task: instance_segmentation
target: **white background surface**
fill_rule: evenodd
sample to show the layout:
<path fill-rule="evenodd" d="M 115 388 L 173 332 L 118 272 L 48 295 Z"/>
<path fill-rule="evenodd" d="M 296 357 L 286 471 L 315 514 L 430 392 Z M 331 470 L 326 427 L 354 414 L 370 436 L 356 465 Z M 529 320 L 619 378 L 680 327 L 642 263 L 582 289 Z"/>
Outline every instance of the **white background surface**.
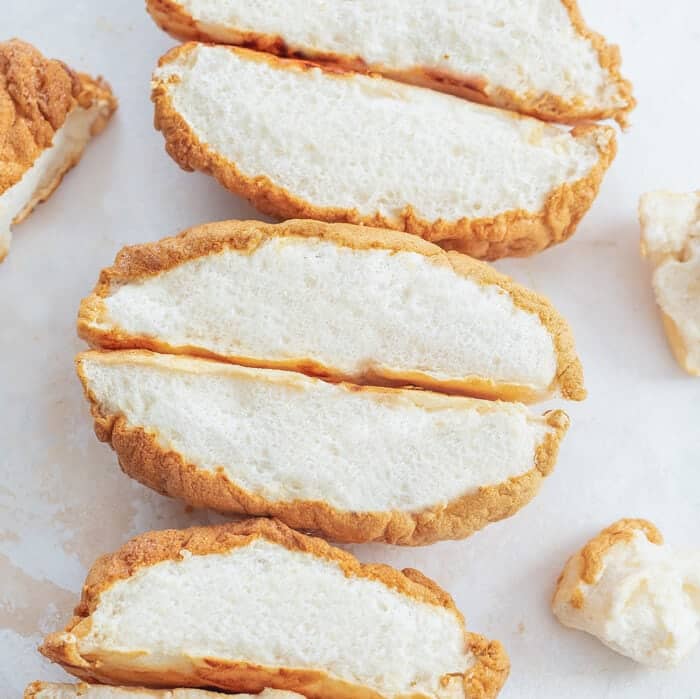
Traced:
<path fill-rule="evenodd" d="M 559 626 L 548 609 L 553 584 L 566 558 L 598 530 L 621 516 L 643 516 L 655 521 L 672 544 L 700 547 L 700 380 L 683 375 L 668 352 L 650 288 L 649 271 L 638 255 L 637 197 L 643 191 L 658 188 L 688 190 L 700 187 L 699 154 L 700 93 L 697 73 L 700 60 L 700 8 L 695 1 L 582 0 L 582 9 L 589 24 L 622 45 L 624 71 L 634 82 L 639 105 L 596 204 L 571 241 L 532 260 L 503 262 L 497 266 L 549 296 L 572 323 L 586 371 L 590 398 L 586 403 L 565 406 L 574 421 L 556 470 L 536 500 L 514 518 L 492 526 L 468 540 L 411 551 L 379 546 L 353 547 L 361 558 L 420 568 L 450 590 L 473 629 L 503 641 L 512 659 L 512 676 L 501 696 L 507 699 L 700 698 L 700 648 L 682 668 L 672 672 L 648 671 L 609 651 L 592 638 Z M 151 23 L 139 0 L 0 0 L 0 38 L 20 36 L 76 68 L 106 75 L 122 104 L 114 120 L 49 202 L 16 229 L 12 250 L 0 273 L 0 697 L 18 697 L 28 680 L 65 677 L 34 651 L 43 634 L 67 622 L 87 569 L 97 556 L 141 531 L 216 519 L 204 513 L 187 514 L 183 505 L 153 494 L 121 474 L 112 451 L 97 442 L 71 362 L 82 345 L 73 331 L 77 306 L 122 245 L 156 239 L 204 221 L 256 215 L 252 209 L 205 176 L 182 173 L 164 153 L 162 137 L 153 130 L 148 78 L 157 59 L 173 42 Z"/>

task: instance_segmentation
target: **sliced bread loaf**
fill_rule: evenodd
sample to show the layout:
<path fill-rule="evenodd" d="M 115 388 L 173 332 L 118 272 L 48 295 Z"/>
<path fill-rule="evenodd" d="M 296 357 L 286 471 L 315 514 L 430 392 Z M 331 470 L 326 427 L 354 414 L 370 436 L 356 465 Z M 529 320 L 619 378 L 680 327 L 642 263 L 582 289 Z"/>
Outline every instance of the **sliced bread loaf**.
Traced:
<path fill-rule="evenodd" d="M 575 0 L 545 0 L 534 5 L 517 0 L 507 0 L 496 3 L 479 0 L 432 0 L 429 4 L 422 0 L 242 0 L 147 0 L 148 10 L 159 25 L 178 38 L 237 44 L 282 55 L 330 62 L 344 68 L 377 73 L 547 119 L 566 122 L 615 116 L 624 125 L 627 113 L 634 105 L 630 83 L 621 77 L 619 50 L 586 27 Z"/>
<path fill-rule="evenodd" d="M 529 255 L 568 238 L 593 201 L 616 148 L 612 127 L 588 125 L 569 130 L 422 88 L 238 48 L 191 43 L 174 49 L 162 58 L 153 78 L 156 126 L 163 132 L 168 152 L 185 170 L 200 170 L 214 175 L 227 189 L 247 198 L 264 213 L 284 219 L 298 217 L 376 225 L 406 231 L 482 259 Z"/>
<path fill-rule="evenodd" d="M 513 514 L 534 497 L 543 478 L 553 470 L 561 438 L 568 427 L 568 418 L 560 410 L 535 418 L 523 406 L 401 389 L 363 388 L 349 384 L 332 384 L 293 372 L 253 369 L 206 360 L 136 351 L 90 352 L 77 357 L 78 372 L 92 406 L 97 436 L 113 446 L 126 473 L 154 489 L 197 506 L 233 513 L 275 516 L 296 529 L 316 530 L 333 539 L 352 542 L 380 541 L 414 545 L 467 536 L 489 523 Z"/>
<path fill-rule="evenodd" d="M 154 689 L 118 687 L 103 685 L 90 685 L 82 683 L 78 685 L 34 682 L 25 690 L 24 699 L 78 699 L 82 697 L 89 699 L 221 699 L 232 695 L 195 689 Z M 272 690 L 266 690 L 254 696 L 249 694 L 241 695 L 235 695 L 237 699 L 305 699 L 300 695 L 291 692 Z"/>
<path fill-rule="evenodd" d="M 413 236 L 380 229 L 294 220 L 280 225 L 232 221 L 196 227 L 172 239 L 123 249 L 113 267 L 103 271 L 93 294 L 82 302 L 77 330 L 92 346 L 109 349 L 139 348 L 214 357 L 250 366 L 298 370 L 329 379 L 378 384 L 413 385 L 477 396 L 529 402 L 556 394 L 579 401 L 585 397 L 582 371 L 568 326 L 546 299 L 517 285 L 488 266 L 456 252 L 448 253 Z"/>
<path fill-rule="evenodd" d="M 443 699 L 496 697 L 508 673 L 508 660 L 500 644 L 465 631 L 463 618 L 448 594 L 420 573 L 409 569 L 400 572 L 385 565 L 361 565 L 354 557 L 317 539 L 297 533 L 273 520 L 254 520 L 221 526 L 149 533 L 133 540 L 116 553 L 100 559 L 89 574 L 75 617 L 65 631 L 48 636 L 40 651 L 72 673 L 87 681 L 185 687 L 204 687 L 256 693 L 267 687 L 297 691 L 310 699 Z"/>
<path fill-rule="evenodd" d="M 60 61 L 47 59 L 29 43 L 15 39 L 0 43 L 0 262 L 7 256 L 11 241 L 11 226 L 24 220 L 38 204 L 47 199 L 59 184 L 65 173 L 78 162 L 89 140 L 103 129 L 116 108 L 117 103 L 106 83 L 83 74 L 77 74 Z"/>

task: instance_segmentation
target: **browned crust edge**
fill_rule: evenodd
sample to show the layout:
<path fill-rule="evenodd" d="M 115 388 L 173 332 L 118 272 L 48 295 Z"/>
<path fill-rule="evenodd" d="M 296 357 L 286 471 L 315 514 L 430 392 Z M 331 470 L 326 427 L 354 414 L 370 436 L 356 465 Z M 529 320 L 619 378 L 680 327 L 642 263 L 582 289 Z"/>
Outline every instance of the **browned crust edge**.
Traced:
<path fill-rule="evenodd" d="M 576 609 L 581 609 L 584 605 L 584 596 L 579 584 L 593 585 L 597 580 L 604 566 L 604 559 L 606 554 L 611 548 L 619 543 L 631 541 L 638 531 L 642 531 L 650 543 L 658 545 L 663 545 L 663 536 L 654 524 L 644 519 L 625 518 L 617 521 L 603 530 L 593 538 L 579 551 L 568 560 L 557 581 L 553 599 L 553 605 L 563 594 L 563 585 L 567 571 L 576 570 L 577 582 L 567 603 Z"/>
<path fill-rule="evenodd" d="M 480 259 L 492 260 L 507 256 L 525 257 L 566 240 L 571 236 L 596 197 L 604 175 L 616 153 L 615 131 L 611 127 L 587 124 L 575 127 L 571 133 L 576 138 L 593 138 L 600 157 L 587 176 L 572 183 L 563 183 L 551 191 L 541 211 L 510 210 L 488 218 L 431 221 L 421 218 L 410 205 L 395 218 L 388 219 L 380 214 L 363 215 L 356 209 L 317 206 L 298 197 L 293 193 L 277 185 L 267 176 L 248 177 L 239 170 L 236 164 L 224 158 L 200 141 L 185 120 L 172 106 L 167 83 L 154 78 L 152 96 L 155 107 L 155 127 L 163 133 L 167 152 L 184 170 L 204 172 L 213 176 L 226 188 L 249 201 L 263 213 L 281 219 L 303 218 L 334 222 L 344 222 L 401 230 Z M 233 47 L 225 47 L 232 52 L 245 56 L 246 60 L 264 61 L 287 68 L 310 65 L 302 61 L 283 59 L 270 55 Z M 172 50 L 160 59 L 159 67 L 173 62 L 200 44 L 189 43 Z M 326 66 L 315 66 L 337 79 L 340 75 Z"/>
<path fill-rule="evenodd" d="M 533 456 L 533 469 L 497 485 L 483 487 L 446 504 L 415 512 L 400 511 L 356 512 L 339 510 L 322 501 L 271 501 L 238 486 L 221 469 L 212 473 L 184 460 L 180 454 L 162 447 L 154 433 L 130 424 L 122 414 L 107 412 L 91 390 L 83 368 L 83 361 L 120 361 L 114 354 L 89 352 L 77 356 L 77 372 L 91 407 L 97 438 L 112 445 L 124 473 L 163 495 L 181 499 L 195 507 L 214 509 L 225 514 L 276 517 L 290 527 L 320 533 L 333 540 L 348 543 L 380 542 L 410 546 L 425 545 L 441 540 L 466 538 L 488 524 L 511 516 L 532 500 L 539 490 L 542 480 L 554 470 L 561 440 L 569 427 L 569 418 L 561 410 L 545 414 L 546 423 L 551 430 L 537 447 Z M 361 388 L 353 386 L 352 391 L 392 393 L 398 389 Z M 411 399 L 420 404 L 427 393 L 412 392 Z M 142 358 L 146 352 L 119 353 L 123 361 L 129 361 L 125 354 Z M 496 410 L 495 404 L 486 402 L 484 410 Z"/>
<path fill-rule="evenodd" d="M 126 666 L 120 669 L 118 657 L 113 668 L 107 662 L 80 656 L 77 642 L 89 632 L 91 614 L 98 608 L 100 594 L 116 582 L 131 577 L 140 569 L 168 560 L 180 560 L 184 548 L 194 555 L 225 553 L 261 538 L 285 547 L 336 563 L 348 577 L 359 577 L 377 581 L 398 592 L 421 602 L 440 607 L 454 614 L 464 627 L 464 619 L 450 596 L 433 581 L 412 569 L 401 571 L 379 564 L 363 564 L 350 554 L 333 547 L 324 541 L 295 532 L 276 520 L 256 519 L 216 526 L 149 532 L 131 540 L 115 553 L 98 559 L 89 573 L 74 617 L 64 631 L 48 635 L 40 650 L 47 658 L 62 665 L 69 672 L 87 681 L 132 684 L 136 682 L 159 687 L 180 686 L 217 688 L 232 691 L 260 691 L 266 687 L 301 692 L 312 699 L 335 697 L 342 699 L 380 699 L 380 695 L 372 690 L 333 679 L 323 671 L 263 667 L 212 659 L 187 659 L 181 668 L 171 671 L 129 670 Z M 501 645 L 465 631 L 465 642 L 475 655 L 477 663 L 462 677 L 466 696 L 472 699 L 489 699 L 497 695 L 508 674 L 509 661 Z"/>
<path fill-rule="evenodd" d="M 228 221 L 202 225 L 157 242 L 128 247 L 119 252 L 112 267 L 103 270 L 91 295 L 82 300 L 78 316 L 78 334 L 93 347 L 108 349 L 147 349 L 163 353 L 187 354 L 220 359 L 248 366 L 294 370 L 329 380 L 402 386 L 409 384 L 443 392 L 532 403 L 559 391 L 566 399 L 583 400 L 586 396 L 582 367 L 569 326 L 546 298 L 517 284 L 488 265 L 455 252 L 446 253 L 438 247 L 415 237 L 392 231 L 342 224 L 329 224 L 308 220 L 294 220 L 279 224 L 269 224 L 258 221 Z M 264 358 L 222 356 L 193 346 L 173 346 L 156 338 L 130 334 L 109 325 L 104 301 L 116 287 L 166 271 L 186 261 L 229 249 L 252 253 L 269 238 L 297 236 L 317 238 L 355 249 L 383 249 L 421 254 L 437 264 L 448 266 L 457 274 L 481 285 L 495 285 L 509 295 L 518 308 L 537 315 L 552 337 L 557 355 L 557 374 L 551 386 L 543 390 L 522 385 L 506 384 L 480 377 L 470 376 L 444 381 L 419 372 L 394 372 L 374 368 L 361 375 L 348 376 L 335 367 L 320 365 L 307 357 L 278 363 Z"/>
<path fill-rule="evenodd" d="M 595 109 L 583 107 L 583 98 L 568 100 L 550 92 L 521 94 L 496 85 L 490 85 L 485 76 L 471 76 L 424 66 L 415 66 L 409 69 L 397 70 L 383 64 L 369 64 L 360 56 L 317 51 L 296 45 L 291 47 L 282 36 L 238 30 L 222 26 L 213 31 L 199 23 L 174 0 L 147 0 L 147 9 L 156 24 L 174 37 L 186 41 L 196 41 L 228 43 L 289 58 L 307 59 L 335 65 L 347 70 L 368 73 L 379 73 L 396 80 L 433 89 L 481 103 L 518 112 L 547 121 L 574 124 L 586 121 L 614 118 L 624 129 L 628 124 L 628 116 L 636 105 L 630 81 L 622 77 L 620 72 L 621 58 L 618 46 L 608 44 L 603 36 L 591 30 L 585 23 L 576 0 L 561 0 L 577 33 L 590 42 L 597 54 L 600 66 L 607 72 L 610 82 L 616 86 L 618 96 L 626 106 L 618 108 L 606 107 Z"/>
<path fill-rule="evenodd" d="M 144 687 L 112 687 L 127 697 L 132 697 L 137 691 L 139 697 L 148 696 L 154 699 L 181 699 L 186 693 L 188 697 L 197 697 L 201 699 L 212 699 L 231 695 L 197 689 L 177 688 L 164 690 L 160 689 L 148 689 Z M 100 687 L 100 685 L 91 685 L 84 683 L 75 684 L 35 681 L 25 688 L 24 699 L 35 699 L 41 692 L 46 690 L 66 688 L 72 689 L 76 692 L 76 696 L 92 696 L 91 689 Z M 304 699 L 301 695 L 290 693 L 283 693 L 279 695 L 275 694 L 275 699 L 286 697 L 297 699 Z M 263 699 L 272 699 L 272 695 L 264 692 L 259 696 Z M 235 695 L 241 699 L 241 695 Z"/>

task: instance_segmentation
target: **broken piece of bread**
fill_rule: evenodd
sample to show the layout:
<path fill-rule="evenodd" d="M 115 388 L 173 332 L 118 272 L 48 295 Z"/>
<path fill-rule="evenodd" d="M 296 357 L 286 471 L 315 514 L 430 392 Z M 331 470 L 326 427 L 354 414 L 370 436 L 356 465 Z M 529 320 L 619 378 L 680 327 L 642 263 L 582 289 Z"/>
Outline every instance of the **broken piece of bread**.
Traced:
<path fill-rule="evenodd" d="M 77 330 L 93 347 L 107 349 L 150 349 L 154 351 L 214 357 L 249 366 L 295 370 L 329 379 L 376 384 L 411 385 L 481 397 L 530 402 L 557 394 L 576 401 L 584 398 L 583 374 L 568 325 L 546 299 L 518 285 L 485 264 L 455 252 L 448 253 L 416 237 L 392 231 L 303 220 L 274 225 L 255 221 L 231 221 L 200 226 L 163 241 L 126 248 L 118 255 L 114 266 L 103 271 L 93 294 L 81 303 Z"/>
<path fill-rule="evenodd" d="M 273 520 L 263 519 L 189 530 L 152 532 L 135 538 L 115 554 L 102 557 L 89 573 L 75 617 L 65 631 L 49 635 L 40 651 L 73 674 L 87 681 L 217 689 L 255 693 L 267 687 L 294 690 L 312 699 L 368 698 L 379 699 L 488 699 L 497 695 L 507 676 L 509 663 L 501 645 L 465 630 L 464 619 L 448 594 L 420 573 L 409 568 L 402 572 L 383 565 L 359 563 L 354 557 L 318 539 L 302 535 Z"/>
<path fill-rule="evenodd" d="M 91 405 L 98 437 L 114 446 L 124 471 L 144 484 L 193 505 L 229 513 L 275 516 L 296 529 L 315 530 L 335 540 L 350 542 L 384 541 L 395 544 L 418 545 L 444 539 L 466 537 L 485 525 L 515 513 L 535 496 L 543 478 L 553 470 L 560 443 L 570 421 L 560 410 L 536 418 L 521 405 L 471 399 L 422 391 L 332 384 L 294 372 L 247 368 L 213 361 L 139 351 L 87 352 L 77 357 L 78 372 Z"/>
<path fill-rule="evenodd" d="M 20 222 L 41 202 L 47 199 L 59 184 L 64 174 L 78 162 L 89 140 L 103 129 L 118 105 L 107 83 L 73 71 L 60 61 L 44 58 L 31 44 L 15 39 L 0 43 L 0 262 L 7 256 L 10 246 L 12 225 Z"/>
<path fill-rule="evenodd" d="M 558 582 L 552 605 L 554 613 L 564 625 L 591 633 L 612 649 L 640 663 L 661 668 L 673 667 L 687 656 L 700 639 L 700 552 L 680 553 L 666 546 L 660 533 L 654 525 L 645 520 L 623 519 L 604 530 L 568 561 Z"/>
<path fill-rule="evenodd" d="M 534 7 L 516 0 L 494 3 L 477 0 L 432 0 L 428 6 L 423 0 L 265 0 L 147 0 L 148 10 L 160 26 L 178 38 L 236 44 L 281 55 L 329 62 L 346 69 L 376 73 L 553 121 L 568 122 L 614 117 L 623 125 L 634 104 L 630 83 L 621 77 L 619 50 L 586 27 L 575 0 L 545 0 Z"/>
<path fill-rule="evenodd" d="M 642 252 L 651 262 L 654 267 L 653 283 L 657 301 L 661 309 L 669 342 L 679 363 L 690 374 L 700 376 L 700 191 L 686 194 L 659 191 L 643 195 L 640 200 L 639 213 L 642 231 Z"/>
<path fill-rule="evenodd" d="M 232 695 L 196 689 L 150 689 L 129 687 L 116 687 L 104 685 L 90 685 L 82 683 L 77 685 L 35 682 L 26 689 L 23 699 L 79 699 L 83 696 L 87 699 L 221 699 Z M 300 695 L 291 692 L 272 690 L 266 690 L 259 694 L 233 695 L 238 699 L 305 699 Z"/>
<path fill-rule="evenodd" d="M 588 124 L 571 131 L 540 121 L 394 81 L 233 47 L 190 43 L 169 51 L 161 60 L 152 80 L 156 127 L 164 134 L 167 151 L 182 168 L 212 173 L 225 187 L 249 200 L 263 212 L 282 219 L 305 218 L 380 226 L 408 232 L 482 259 L 529 255 L 568 238 L 592 203 L 616 149 L 614 128 Z"/>

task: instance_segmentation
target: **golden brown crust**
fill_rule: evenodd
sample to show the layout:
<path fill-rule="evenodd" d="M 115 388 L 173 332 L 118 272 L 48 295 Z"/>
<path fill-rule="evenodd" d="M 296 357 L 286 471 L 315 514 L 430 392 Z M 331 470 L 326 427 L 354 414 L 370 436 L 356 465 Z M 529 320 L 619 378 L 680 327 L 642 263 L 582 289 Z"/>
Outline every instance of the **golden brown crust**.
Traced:
<path fill-rule="evenodd" d="M 254 221 L 232 221 L 207 224 L 187 230 L 177 236 L 156 242 L 124 248 L 117 256 L 113 266 L 102 271 L 93 293 L 81 303 L 78 320 L 78 334 L 92 346 L 105 349 L 148 349 L 154 351 L 217 358 L 249 366 L 295 370 L 332 381 L 348 380 L 353 382 L 400 386 L 410 384 L 444 392 L 530 403 L 558 392 L 567 399 L 582 400 L 586 397 L 581 364 L 576 353 L 573 337 L 568 325 L 545 298 L 517 284 L 488 265 L 455 252 L 446 253 L 438 247 L 415 237 L 392 231 L 341 224 L 329 224 L 308 220 L 293 220 L 277 225 Z M 280 362 L 258 357 L 223 356 L 192 346 L 173 346 L 156 338 L 130 334 L 110 326 L 104 301 L 116 287 L 168 270 L 184 262 L 228 249 L 251 253 L 271 237 L 315 237 L 355 249 L 378 248 L 424 255 L 436 264 L 451 267 L 457 274 L 483 285 L 495 285 L 509 295 L 518 308 L 537 315 L 552 337 L 557 355 L 557 375 L 551 386 L 544 392 L 528 386 L 502 383 L 475 376 L 449 381 L 443 381 L 422 373 L 393 372 L 386 369 L 371 369 L 361 376 L 348 376 L 336 368 L 319 364 L 307 358 Z"/>
<path fill-rule="evenodd" d="M 568 560 L 562 573 L 558 578 L 553 599 L 554 604 L 564 593 L 564 586 L 571 586 L 571 571 L 574 571 L 576 582 L 567 601 L 572 606 L 577 609 L 583 609 L 585 598 L 579 584 L 593 585 L 597 581 L 604 566 L 604 559 L 606 554 L 611 548 L 619 543 L 632 541 L 637 531 L 642 531 L 650 543 L 659 545 L 663 544 L 663 537 L 654 524 L 646 520 L 625 518 L 617 521 L 602 531 L 592 539 L 578 552 Z"/>
<path fill-rule="evenodd" d="M 182 695 L 177 689 L 167 690 L 148 689 L 141 687 L 131 687 L 114 687 L 125 696 L 133 696 L 137 691 L 139 698 L 146 696 L 156 699 L 174 699 L 172 692 L 177 692 L 177 698 L 183 697 L 185 691 L 188 697 L 195 698 L 195 692 L 198 699 L 212 699 L 226 696 L 217 692 L 208 692 L 204 690 L 182 690 Z M 59 688 L 68 688 L 73 690 L 77 696 L 87 696 L 95 686 L 82 683 L 76 685 L 58 684 L 54 683 L 37 681 L 30 684 L 25 690 L 24 699 L 35 699 L 43 691 Z M 274 699 L 282 699 L 286 697 L 297 699 L 304 699 L 299 695 L 290 694 L 278 696 Z M 266 699 L 273 698 L 266 695 Z"/>
<path fill-rule="evenodd" d="M 402 572 L 382 564 L 362 564 L 350 554 L 333 547 L 324 541 L 295 532 L 276 520 L 256 519 L 216 526 L 149 532 L 133 539 L 115 553 L 98 559 L 88 575 L 75 616 L 64 632 L 49 634 L 40 650 L 47 657 L 83 680 L 131 684 L 138 682 L 153 686 L 209 687 L 231 691 L 257 692 L 267 687 L 300 692 L 312 699 L 382 699 L 377 692 L 333 679 L 322 671 L 285 668 L 267 668 L 217 659 L 188 659 L 180 668 L 158 672 L 143 667 L 137 670 L 118 667 L 119 654 L 112 654 L 117 662 L 114 666 L 80 655 L 77 641 L 88 633 L 91 615 L 98 607 L 100 594 L 116 582 L 131 577 L 141 569 L 168 560 L 179 561 L 184 549 L 195 555 L 226 553 L 261 537 L 283 547 L 337 563 L 347 577 L 359 577 L 377 581 L 398 592 L 421 602 L 443 608 L 454 614 L 463 626 L 464 620 L 450 596 L 432 581 L 410 569 Z M 507 677 L 509 665 L 505 652 L 499 643 L 490 641 L 465 631 L 465 642 L 475 655 L 476 663 L 462 678 L 466 697 L 484 699 L 495 697 Z M 479 692 L 472 693 L 472 686 Z"/>
<path fill-rule="evenodd" d="M 282 36 L 238 30 L 221 26 L 214 28 L 199 24 L 176 0 L 147 0 L 147 8 L 157 25 L 176 38 L 186 41 L 200 41 L 232 44 L 285 57 L 307 59 L 338 66 L 345 70 L 369 73 L 379 73 L 396 80 L 437 90 L 478 102 L 518 112 L 548 121 L 574 124 L 587 121 L 614 118 L 622 127 L 626 127 L 629 113 L 636 106 L 631 82 L 623 78 L 620 72 L 621 59 L 618 46 L 607 43 L 604 37 L 588 28 L 575 0 L 561 0 L 568 13 L 575 31 L 590 42 L 597 54 L 600 66 L 608 73 L 610 81 L 617 89 L 617 95 L 624 106 L 593 109 L 584 105 L 585 99 L 568 100 L 549 92 L 537 94 L 519 94 L 512 90 L 490 84 L 485 76 L 467 76 L 449 71 L 420 66 L 400 70 L 381 64 L 369 64 L 360 56 L 318 51 L 305 47 L 288 45 Z"/>
<path fill-rule="evenodd" d="M 212 175 L 227 189 L 247 199 L 263 213 L 282 219 L 304 218 L 333 222 L 345 222 L 405 231 L 450 249 L 457 250 L 480 259 L 492 260 L 507 256 L 528 256 L 569 238 L 597 195 L 604 174 L 615 156 L 616 144 L 614 131 L 611 127 L 592 125 L 577 126 L 571 133 L 577 138 L 594 138 L 599 155 L 597 163 L 585 177 L 572 183 L 564 183 L 551 191 L 541 211 L 511 210 L 489 218 L 429 221 L 420 217 L 410 205 L 395 219 L 388 219 L 378 213 L 371 216 L 363 215 L 356 209 L 321 207 L 301 199 L 265 176 L 249 177 L 243 174 L 234 163 L 224 158 L 201 141 L 171 103 L 167 82 L 154 80 L 152 98 L 155 105 L 155 127 L 164 134 L 167 152 L 184 170 L 205 172 Z M 277 58 L 270 55 L 227 46 L 230 51 L 246 56 L 246 60 L 264 61 L 289 67 L 309 67 L 305 62 Z M 173 49 L 160 59 L 160 66 L 176 61 L 180 55 L 192 50 L 197 44 L 190 43 Z M 328 74 L 338 77 L 338 72 L 322 66 Z"/>
<path fill-rule="evenodd" d="M 17 183 L 43 150 L 51 146 L 55 134 L 63 125 L 68 114 L 77 106 L 88 109 L 96 102 L 104 102 L 104 109 L 93 130 L 93 136 L 103 129 L 117 104 L 107 83 L 100 79 L 94 80 L 85 74 L 77 74 L 62 62 L 44 58 L 31 44 L 15 39 L 0 44 L 0 153 L 0 195 Z M 57 182 L 51 186 L 51 191 L 57 186 Z M 50 191 L 43 194 L 44 199 Z"/>
<path fill-rule="evenodd" d="M 425 545 L 441 540 L 466 538 L 488 524 L 513 515 L 533 499 L 539 490 L 542 480 L 551 473 L 556 463 L 560 443 L 569 426 L 569 418 L 561 410 L 546 413 L 546 421 L 551 431 L 536 448 L 532 470 L 497 485 L 481 487 L 446 504 L 415 512 L 400 511 L 356 512 L 339 510 L 322 501 L 272 501 L 243 489 L 230 479 L 221 467 L 214 473 L 188 462 L 179 453 L 161 447 L 156 434 L 129 423 L 123 415 L 107 412 L 91 391 L 81 363 L 97 353 L 86 353 L 77 357 L 77 371 L 90 404 L 98 439 L 111 445 L 118 457 L 122 470 L 132 478 L 164 495 L 181 499 L 193 506 L 212 509 L 228 514 L 275 517 L 294 529 L 317 532 L 332 540 L 349 543 L 382 542 L 399 545 Z M 411 392 L 411 399 L 418 405 L 425 404 L 429 409 L 435 398 L 432 393 Z M 378 391 L 388 395 L 397 390 L 348 386 L 354 391 Z M 106 353 L 101 361 L 124 361 L 124 357 Z M 498 410 L 496 404 L 486 403 L 483 410 Z M 132 354 L 137 357 L 145 353 L 137 351 Z"/>

